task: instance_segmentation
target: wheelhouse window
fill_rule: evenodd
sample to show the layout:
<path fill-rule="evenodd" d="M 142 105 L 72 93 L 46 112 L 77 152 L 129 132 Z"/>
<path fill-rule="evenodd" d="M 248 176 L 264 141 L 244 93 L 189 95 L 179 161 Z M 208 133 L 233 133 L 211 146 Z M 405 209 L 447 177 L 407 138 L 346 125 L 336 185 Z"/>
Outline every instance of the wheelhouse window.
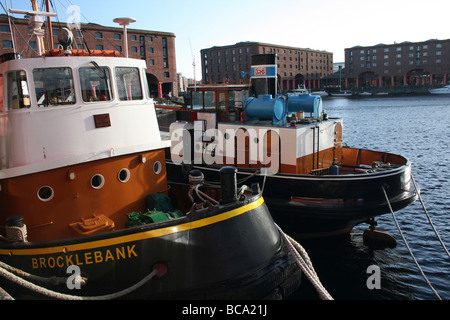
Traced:
<path fill-rule="evenodd" d="M 76 100 L 75 97 L 72 72 L 71 68 L 65 67 L 59 68 L 38 68 L 33 70 L 34 83 L 35 87 L 37 103 L 39 107 L 45 107 L 61 105 L 68 105 L 75 104 Z"/>
<path fill-rule="evenodd" d="M 18 71 L 15 71 L 8 73 L 8 108 L 9 110 L 29 108 L 31 104 L 30 101 L 29 91 L 27 81 L 26 73 L 22 70 Z"/>
<path fill-rule="evenodd" d="M 116 77 L 117 89 L 120 100 L 142 100 L 143 96 L 140 78 L 139 74 L 139 70 L 137 68 L 127 67 L 118 67 L 115 69 Z"/>
<path fill-rule="evenodd" d="M 112 94 L 110 76 L 110 70 L 106 67 L 101 67 L 96 64 L 89 68 L 85 67 L 79 69 L 80 84 L 81 84 L 82 99 L 84 102 L 107 101 L 112 100 Z"/>

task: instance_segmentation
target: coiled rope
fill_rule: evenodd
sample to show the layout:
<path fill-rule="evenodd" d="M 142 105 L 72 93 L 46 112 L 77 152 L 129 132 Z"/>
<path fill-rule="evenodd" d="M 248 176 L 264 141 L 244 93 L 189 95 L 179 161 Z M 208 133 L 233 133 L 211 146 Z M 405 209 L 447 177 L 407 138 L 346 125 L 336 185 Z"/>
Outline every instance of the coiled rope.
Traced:
<path fill-rule="evenodd" d="M 9 271 L 4 267 L 0 266 L 0 275 L 9 280 L 21 286 L 31 290 L 39 294 L 41 294 L 50 298 L 61 300 L 107 300 L 116 299 L 126 295 L 134 291 L 139 288 L 151 279 L 158 273 L 158 269 L 154 269 L 151 273 L 135 284 L 130 287 L 115 293 L 111 294 L 104 295 L 98 296 L 79 296 L 60 293 L 52 290 L 47 289 L 25 280 Z M 15 268 L 9 267 L 11 269 Z"/>
<path fill-rule="evenodd" d="M 278 229 L 280 234 L 285 241 L 289 250 L 293 256 L 297 264 L 305 274 L 311 282 L 315 288 L 319 295 L 322 300 L 334 300 L 324 287 L 321 282 L 318 276 L 306 251 L 299 243 L 289 236 L 285 234 L 279 226 L 275 224 Z"/>
<path fill-rule="evenodd" d="M 384 187 L 383 186 L 381 187 L 385 197 L 395 223 L 400 234 L 411 256 L 422 275 L 425 280 L 431 289 L 439 300 L 443 300 L 441 298 L 428 279 L 419 264 L 412 251 L 407 242 L 399 225 L 393 210 L 391 206 L 390 202 Z"/>

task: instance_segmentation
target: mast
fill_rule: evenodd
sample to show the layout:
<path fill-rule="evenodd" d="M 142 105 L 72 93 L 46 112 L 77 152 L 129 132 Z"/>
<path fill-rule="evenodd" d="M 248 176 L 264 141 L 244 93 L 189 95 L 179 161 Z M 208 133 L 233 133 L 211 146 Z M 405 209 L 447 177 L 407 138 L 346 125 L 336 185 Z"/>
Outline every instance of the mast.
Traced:
<path fill-rule="evenodd" d="M 47 16 L 48 29 L 49 41 L 49 49 L 50 51 L 53 47 L 54 40 L 53 39 L 53 35 L 52 26 L 51 17 L 49 16 Z M 46 6 L 47 12 L 50 12 L 49 0 L 46 0 Z"/>
<path fill-rule="evenodd" d="M 30 23 L 33 27 L 33 31 L 34 35 L 36 35 L 38 41 L 37 42 L 38 49 L 39 55 L 43 55 L 44 54 L 43 43 L 43 38 L 44 32 L 41 28 L 44 22 L 44 21 L 41 16 L 56 16 L 56 13 L 44 12 L 36 11 L 32 11 L 16 9 L 9 9 L 8 11 L 11 13 L 22 14 L 30 16 Z"/>
<path fill-rule="evenodd" d="M 38 42 L 39 40 L 40 48 L 40 54 L 41 54 L 45 53 L 45 47 L 43 39 L 43 37 L 39 37 Z M 38 11 L 38 8 L 36 0 L 31 0 L 32 7 L 33 11 Z"/>

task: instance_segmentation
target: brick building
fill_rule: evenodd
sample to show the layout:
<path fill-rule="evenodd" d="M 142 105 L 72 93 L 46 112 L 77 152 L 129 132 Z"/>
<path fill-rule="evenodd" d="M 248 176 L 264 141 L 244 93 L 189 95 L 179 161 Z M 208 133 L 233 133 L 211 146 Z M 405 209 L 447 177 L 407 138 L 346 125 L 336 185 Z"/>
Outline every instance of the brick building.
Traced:
<path fill-rule="evenodd" d="M 233 45 L 208 48 L 201 50 L 202 80 L 203 84 L 238 83 L 243 82 L 248 84 L 251 65 L 251 55 L 255 54 L 272 53 L 277 54 L 277 68 L 278 76 L 282 90 L 290 90 L 298 87 L 298 85 L 304 85 L 308 88 L 314 89 L 320 87 L 320 79 L 325 76 L 333 73 L 333 53 L 324 51 L 315 50 L 284 46 L 255 42 L 241 42 Z M 243 78 L 241 72 L 245 72 Z"/>
<path fill-rule="evenodd" d="M 160 97 L 170 94 L 176 96 L 178 95 L 175 48 L 175 37 L 173 33 L 127 28 L 129 58 L 144 59 L 147 63 L 147 77 L 152 96 Z M 121 26 L 115 27 L 107 27 L 96 24 L 81 24 L 80 30 L 73 30 L 74 40 L 74 49 L 86 49 L 86 45 L 90 50 L 117 50 L 124 56 L 123 28 Z M 32 30 L 27 19 L 12 18 L 12 26 L 16 52 L 21 53 L 23 57 L 31 57 L 37 55 L 37 48 L 36 39 L 32 34 Z M 13 44 L 7 15 L 0 15 L 0 54 L 8 53 L 13 51 Z M 58 47 L 58 32 L 63 27 L 67 27 L 66 23 L 52 22 L 53 44 L 50 44 L 50 36 L 44 36 L 44 45 L 45 49 Z M 47 21 L 42 27 L 48 32 Z"/>
<path fill-rule="evenodd" d="M 343 87 L 361 89 L 380 87 L 423 86 L 444 85 L 450 82 L 450 39 L 444 40 L 434 39 L 422 42 L 404 42 L 387 45 L 383 44 L 365 47 L 357 46 L 345 49 L 345 75 L 343 75 Z"/>

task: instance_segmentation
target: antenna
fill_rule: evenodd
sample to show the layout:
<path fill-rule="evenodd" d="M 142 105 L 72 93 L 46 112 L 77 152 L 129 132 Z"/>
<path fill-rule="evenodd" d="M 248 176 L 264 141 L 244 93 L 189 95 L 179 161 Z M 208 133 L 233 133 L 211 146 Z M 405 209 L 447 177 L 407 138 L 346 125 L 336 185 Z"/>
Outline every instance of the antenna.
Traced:
<path fill-rule="evenodd" d="M 53 17 L 58 15 L 55 13 L 38 11 L 34 11 L 18 9 L 9 9 L 10 14 L 11 13 L 22 14 L 30 16 L 30 22 L 33 26 L 33 31 L 34 35 L 36 35 L 38 42 L 37 40 L 38 51 L 41 56 L 44 52 L 42 45 L 41 47 L 42 39 L 44 34 L 44 30 L 41 28 L 44 22 L 44 21 L 41 16 Z"/>
<path fill-rule="evenodd" d="M 132 23 L 136 22 L 136 19 L 132 18 L 127 18 L 123 17 L 125 18 L 116 18 L 112 21 L 119 24 L 123 26 L 123 31 L 125 56 L 126 57 L 128 58 L 128 47 L 127 30 L 127 26 L 131 24 Z"/>
<path fill-rule="evenodd" d="M 196 87 L 196 70 L 195 55 L 193 54 L 191 42 L 189 37 L 189 41 L 191 53 L 193 61 L 192 66 L 193 64 L 193 68 L 194 82 L 194 87 Z"/>

